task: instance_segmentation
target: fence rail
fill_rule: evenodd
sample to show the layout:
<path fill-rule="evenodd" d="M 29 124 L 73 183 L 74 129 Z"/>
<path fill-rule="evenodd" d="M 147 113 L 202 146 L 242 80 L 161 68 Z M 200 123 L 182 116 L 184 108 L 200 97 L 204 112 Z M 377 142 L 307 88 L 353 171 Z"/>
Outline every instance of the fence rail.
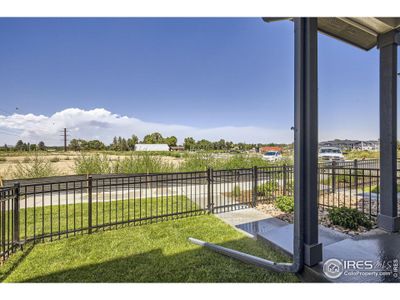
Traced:
<path fill-rule="evenodd" d="M 137 225 L 208 213 L 218 213 L 252 207 L 264 202 L 272 203 L 278 197 L 284 195 L 293 196 L 293 166 L 272 166 L 230 170 L 216 170 L 210 169 L 206 171 L 177 173 L 100 176 L 60 181 L 48 180 L 42 182 L 18 184 L 0 189 L 0 259 L 4 260 L 21 245 L 28 242 L 39 242 L 82 234 L 90 234 L 94 232 L 116 228 L 128 224 Z M 360 210 L 372 219 L 379 213 L 379 168 L 372 167 L 372 162 L 363 165 L 352 162 L 352 166 L 332 164 L 319 164 L 319 196 L 318 203 L 321 209 L 337 206 L 351 207 Z"/>

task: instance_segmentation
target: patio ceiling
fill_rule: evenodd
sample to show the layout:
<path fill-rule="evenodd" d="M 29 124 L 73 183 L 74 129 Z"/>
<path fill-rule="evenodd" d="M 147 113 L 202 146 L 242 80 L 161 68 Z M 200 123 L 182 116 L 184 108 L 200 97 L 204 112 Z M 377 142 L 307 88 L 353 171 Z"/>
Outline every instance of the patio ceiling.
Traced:
<path fill-rule="evenodd" d="M 318 30 L 322 33 L 361 48 L 365 50 L 369 50 L 376 46 L 378 41 L 378 35 L 388 32 L 395 29 L 400 29 L 400 18 L 381 17 L 383 18 L 375 17 L 320 17 L 318 20 Z M 262 20 L 269 22 L 292 19 L 288 17 L 284 18 L 272 18 L 266 17 Z"/>

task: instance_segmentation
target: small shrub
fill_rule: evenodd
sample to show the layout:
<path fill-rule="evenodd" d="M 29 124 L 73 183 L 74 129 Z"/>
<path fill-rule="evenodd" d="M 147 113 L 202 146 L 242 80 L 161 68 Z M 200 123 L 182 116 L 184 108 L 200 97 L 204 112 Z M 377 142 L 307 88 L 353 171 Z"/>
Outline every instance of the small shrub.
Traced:
<path fill-rule="evenodd" d="M 70 157 L 68 156 L 63 159 L 65 160 L 70 160 Z"/>
<path fill-rule="evenodd" d="M 138 173 L 159 173 L 174 172 L 174 166 L 170 163 L 164 162 L 160 156 L 155 156 L 145 153 L 140 154 L 132 155 L 116 162 L 114 166 L 114 172 L 117 173 L 131 174 Z"/>
<path fill-rule="evenodd" d="M 260 196 L 266 196 L 271 194 L 278 190 L 278 183 L 275 181 L 270 181 L 257 186 L 257 195 Z"/>
<path fill-rule="evenodd" d="M 45 160 L 41 158 L 37 155 L 28 163 L 17 162 L 12 171 L 11 172 L 12 177 L 17 179 L 28 178 L 34 178 L 47 177 L 56 175 L 57 171 L 56 169 L 52 167 L 50 162 Z"/>
<path fill-rule="evenodd" d="M 207 168 L 211 167 L 215 168 L 216 163 L 216 159 L 212 157 L 212 155 L 208 153 L 197 153 L 187 157 L 181 164 L 179 168 L 179 171 L 189 172 L 196 171 L 203 171 L 207 170 Z"/>
<path fill-rule="evenodd" d="M 371 230 L 372 223 L 364 214 L 356 209 L 344 207 L 335 207 L 328 210 L 328 217 L 332 224 L 341 226 L 345 228 L 353 230 L 357 230 L 361 226 Z"/>
<path fill-rule="evenodd" d="M 51 159 L 50 157 L 50 162 L 55 163 L 55 162 L 59 162 L 61 160 L 57 157 L 52 157 Z"/>
<path fill-rule="evenodd" d="M 113 167 L 112 163 L 107 155 L 101 155 L 99 154 L 91 155 L 82 154 L 76 158 L 74 164 L 75 162 L 75 174 L 107 174 L 112 173 Z"/>
<path fill-rule="evenodd" d="M 25 158 L 21 161 L 24 163 L 28 163 L 32 160 L 28 157 L 23 157 Z"/>
<path fill-rule="evenodd" d="M 4 157 L 0 157 L 0 162 L 5 162 L 8 160 Z"/>
<path fill-rule="evenodd" d="M 233 188 L 232 193 L 233 196 L 235 197 L 239 197 L 241 195 L 241 191 L 240 186 L 235 185 Z"/>
<path fill-rule="evenodd" d="M 290 196 L 278 196 L 275 201 L 274 204 L 277 208 L 283 212 L 288 213 L 290 213 L 294 211 L 294 197 Z"/>

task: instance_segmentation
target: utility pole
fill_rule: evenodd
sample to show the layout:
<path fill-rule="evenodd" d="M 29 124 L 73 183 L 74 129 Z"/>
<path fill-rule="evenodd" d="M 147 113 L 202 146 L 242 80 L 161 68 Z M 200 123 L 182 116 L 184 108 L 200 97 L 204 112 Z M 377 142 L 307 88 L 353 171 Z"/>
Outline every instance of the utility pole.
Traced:
<path fill-rule="evenodd" d="M 66 153 L 67 149 L 67 128 L 64 128 L 64 150 Z"/>

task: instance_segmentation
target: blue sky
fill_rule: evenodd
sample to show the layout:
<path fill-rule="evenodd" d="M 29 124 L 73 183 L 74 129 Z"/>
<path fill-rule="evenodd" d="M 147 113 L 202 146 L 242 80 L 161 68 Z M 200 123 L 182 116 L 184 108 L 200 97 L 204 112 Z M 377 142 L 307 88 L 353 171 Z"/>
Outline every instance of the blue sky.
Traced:
<path fill-rule="evenodd" d="M 159 127 L 162 133 L 179 135 L 190 134 L 198 138 L 203 134 L 205 138 L 216 139 L 226 131 L 226 136 L 219 137 L 238 141 L 287 142 L 291 140 L 290 128 L 293 122 L 293 23 L 288 21 L 267 24 L 258 18 L 157 18 L 101 19 L 4 19 L 0 20 L 0 99 L 0 139 L 11 143 L 19 136 L 34 142 L 42 137 L 49 139 L 48 143 L 57 143 L 56 131 L 67 125 L 73 137 L 97 137 L 108 141 L 114 133 L 145 135 L 144 131 Z M 378 53 L 376 49 L 367 52 L 319 34 L 319 107 L 320 139 L 336 138 L 355 138 L 366 139 L 378 137 Z M 121 116 L 134 119 L 131 123 L 121 123 Z M 93 117 L 87 122 L 79 119 L 89 115 Z M 95 108 L 104 110 L 99 114 L 91 113 Z M 102 128 L 108 128 L 107 134 L 102 135 Z M 17 111 L 23 116 L 9 116 Z M 30 121 L 37 125 L 34 133 Z M 93 122 L 107 120 L 103 125 Z M 80 109 L 66 112 L 70 108 Z"/>

